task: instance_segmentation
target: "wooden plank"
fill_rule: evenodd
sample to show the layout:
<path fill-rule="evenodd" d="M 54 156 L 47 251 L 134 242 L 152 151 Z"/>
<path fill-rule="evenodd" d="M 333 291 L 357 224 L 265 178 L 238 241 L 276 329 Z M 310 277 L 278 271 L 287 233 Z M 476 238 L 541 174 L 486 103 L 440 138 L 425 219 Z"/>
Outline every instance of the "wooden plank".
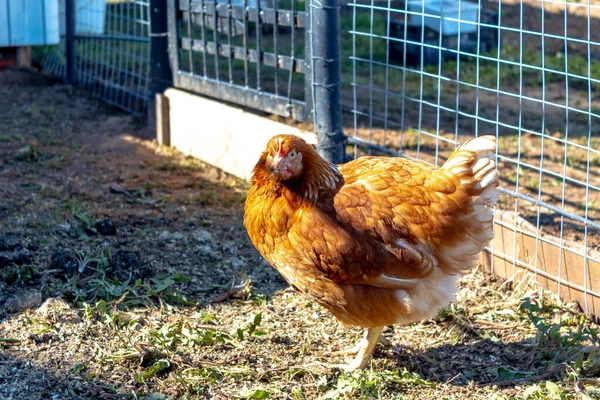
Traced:
<path fill-rule="evenodd" d="M 59 0 L 44 0 L 44 10 L 45 26 L 46 30 L 45 35 L 45 42 L 42 44 L 59 44 L 60 40 L 60 23 Z"/>
<path fill-rule="evenodd" d="M 51 44 L 55 44 L 59 42 L 58 28 L 59 22 L 58 0 L 6 0 L 0 2 L 0 47 L 12 47 L 36 45 Z"/>
<path fill-rule="evenodd" d="M 30 67 L 31 65 L 31 48 L 32 47 L 28 46 L 17 47 L 17 65 L 24 67 Z"/>
<path fill-rule="evenodd" d="M 22 46 L 43 44 L 46 43 L 46 32 L 44 10 L 44 0 L 21 0 L 20 3 L 25 4 L 26 7 L 23 20 L 21 23 L 21 30 L 23 30 L 24 40 L 19 43 L 15 43 L 15 45 Z"/>
<path fill-rule="evenodd" d="M 8 3 L 4 1 L 5 2 L 0 2 L 0 47 L 10 46 L 10 27 L 8 11 Z"/>
<path fill-rule="evenodd" d="M 534 226 L 511 212 L 497 210 L 495 222 L 495 239 L 491 244 L 487 255 L 482 258 L 483 263 L 491 271 L 501 276 L 508 278 L 516 274 L 525 272 L 533 276 L 539 285 L 557 294 L 564 302 L 576 301 L 586 313 L 596 317 L 600 316 L 600 252 L 592 249 L 585 249 L 582 244 L 560 239 L 551 235 L 542 233 L 538 234 Z"/>

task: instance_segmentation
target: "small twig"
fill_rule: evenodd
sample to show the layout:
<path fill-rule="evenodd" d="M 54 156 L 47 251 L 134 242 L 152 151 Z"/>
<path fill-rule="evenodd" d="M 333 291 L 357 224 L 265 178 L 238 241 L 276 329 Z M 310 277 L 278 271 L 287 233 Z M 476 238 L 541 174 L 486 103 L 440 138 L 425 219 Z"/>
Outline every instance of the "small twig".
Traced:
<path fill-rule="evenodd" d="M 251 280 L 243 280 L 236 284 L 235 277 L 229 290 L 214 298 L 210 302 L 214 304 L 228 300 L 230 298 L 247 298 L 250 293 L 250 288 Z"/>
<path fill-rule="evenodd" d="M 231 329 L 228 330 L 228 329 L 214 325 L 205 324 L 201 324 L 199 325 L 193 325 L 193 328 L 204 330 L 211 330 L 224 333 L 230 336 L 231 336 Z"/>
<path fill-rule="evenodd" d="M 288 365 L 277 367 L 266 369 L 265 368 L 264 372 L 272 372 L 285 371 L 293 369 L 299 369 L 306 370 L 310 372 L 309 368 L 317 366 L 318 367 L 327 367 L 331 365 L 326 363 L 316 361 L 311 363 L 295 365 Z"/>
<path fill-rule="evenodd" d="M 497 311 L 498 309 L 499 308 L 490 307 L 490 305 L 489 304 L 485 304 L 480 306 L 470 307 L 468 308 L 468 312 L 471 314 L 478 314 L 489 311 Z M 511 301 L 505 302 L 502 303 L 502 308 L 500 309 L 506 309 L 513 305 L 517 305 L 521 303 L 521 300 L 515 300 Z"/>
<path fill-rule="evenodd" d="M 487 293 L 491 293 L 501 298 L 502 301 L 506 300 L 506 299 L 508 296 L 498 290 L 491 288 L 487 288 L 483 287 L 485 288 L 481 288 L 483 292 L 482 295 Z M 488 304 L 491 304 L 488 299 L 484 297 L 485 300 L 488 301 Z"/>
<path fill-rule="evenodd" d="M 2 343 L 11 344 L 20 344 L 21 342 L 21 340 L 12 338 L 0 338 L 0 342 Z"/>
<path fill-rule="evenodd" d="M 164 305 L 164 303 L 161 296 L 158 296 L 158 299 L 161 313 L 163 313 L 165 308 Z"/>
<path fill-rule="evenodd" d="M 511 329 L 520 328 L 520 325 L 516 324 L 506 324 L 494 322 L 493 321 L 481 320 L 477 319 L 479 320 L 475 320 L 475 323 L 483 325 L 486 325 L 494 329 L 499 330 L 507 330 Z"/>
<path fill-rule="evenodd" d="M 134 345 L 135 351 L 129 351 L 125 353 L 113 355 L 115 359 L 128 361 L 139 360 L 141 364 L 145 360 L 153 358 L 155 353 L 151 350 L 144 344 L 140 343 L 135 343 Z M 162 354 L 157 353 L 158 356 Z"/>
<path fill-rule="evenodd" d="M 454 315 L 453 320 L 457 326 L 464 329 L 481 338 L 481 334 L 477 328 L 477 327 L 472 324 L 468 321 L 464 319 Z"/>
<path fill-rule="evenodd" d="M 215 285 L 211 285 L 204 287 L 200 288 L 196 288 L 195 291 L 200 293 L 214 291 L 212 290 L 219 289 L 225 289 L 231 286 L 227 285 L 223 285 L 213 284 Z"/>
<path fill-rule="evenodd" d="M 60 273 L 64 272 L 64 269 L 45 269 L 41 271 L 39 271 L 39 273 L 51 275 L 53 274 Z"/>
<path fill-rule="evenodd" d="M 576 392 L 585 392 L 585 385 L 594 386 L 592 387 L 600 388 L 600 383 L 597 379 L 583 378 L 582 379 L 578 379 L 577 382 L 574 382 Z"/>
<path fill-rule="evenodd" d="M 172 361 L 177 364 L 190 368 L 197 368 L 198 365 L 211 367 L 221 367 L 226 368 L 232 366 L 229 364 L 221 364 L 209 361 L 199 360 L 191 361 L 185 360 L 179 356 L 174 355 L 172 358 Z"/>
<path fill-rule="evenodd" d="M 129 292 L 125 292 L 120 298 L 113 302 L 113 307 L 116 308 L 117 308 L 120 303 L 124 301 L 124 300 L 129 294 Z"/>
<path fill-rule="evenodd" d="M 459 373 L 457 374 L 445 382 L 445 385 L 447 385 L 454 381 L 455 380 L 463 374 L 461 373 Z"/>
<path fill-rule="evenodd" d="M 512 386 L 523 383 L 528 382 L 534 383 L 542 381 L 552 377 L 564 371 L 565 366 L 558 366 L 542 374 L 522 378 L 496 382 L 492 382 L 481 385 L 482 386 L 491 386 L 495 385 L 498 387 L 503 387 Z"/>
<path fill-rule="evenodd" d="M 82 278 L 78 278 L 76 282 L 76 284 L 79 284 L 84 283 L 88 281 L 93 279 L 97 279 L 99 277 L 95 274 Z M 101 288 L 97 289 L 100 290 L 101 290 Z"/>
<path fill-rule="evenodd" d="M 112 184 L 111 186 L 110 184 L 109 191 L 111 193 L 118 194 L 122 194 L 129 198 L 132 197 L 131 193 L 123 188 L 116 184 Z"/>

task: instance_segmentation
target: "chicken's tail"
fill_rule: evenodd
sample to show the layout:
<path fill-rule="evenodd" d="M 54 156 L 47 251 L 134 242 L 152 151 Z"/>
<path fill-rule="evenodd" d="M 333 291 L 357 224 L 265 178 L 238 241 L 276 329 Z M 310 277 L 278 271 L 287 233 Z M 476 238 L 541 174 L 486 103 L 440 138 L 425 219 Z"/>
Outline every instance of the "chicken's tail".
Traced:
<path fill-rule="evenodd" d="M 461 272 L 473 268 L 478 262 L 480 253 L 494 236 L 493 221 L 493 207 L 498 199 L 498 175 L 496 167 L 496 138 L 492 136 L 482 136 L 464 142 L 451 156 L 441 168 L 460 179 L 460 185 L 468 194 L 468 201 L 462 206 L 462 213 L 456 216 L 455 223 L 456 229 L 453 235 L 444 241 L 444 248 L 441 252 L 442 264 L 452 272 Z"/>

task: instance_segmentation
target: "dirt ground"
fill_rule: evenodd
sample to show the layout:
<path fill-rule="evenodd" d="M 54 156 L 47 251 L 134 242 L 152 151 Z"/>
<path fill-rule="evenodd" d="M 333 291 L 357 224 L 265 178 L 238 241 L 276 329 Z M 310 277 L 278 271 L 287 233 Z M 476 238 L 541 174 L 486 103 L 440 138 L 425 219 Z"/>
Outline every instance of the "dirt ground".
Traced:
<path fill-rule="evenodd" d="M 89 94 L 24 71 L 0 71 L 0 400 L 124 398 L 139 399 L 252 399 L 433 398 L 456 399 L 564 399 L 599 398 L 596 377 L 600 375 L 599 327 L 581 314 L 576 304 L 561 304 L 551 295 L 530 285 L 524 275 L 505 282 L 478 269 L 462 280 L 458 301 L 431 321 L 387 328 L 384 334 L 393 344 L 392 348 L 378 347 L 370 370 L 348 374 L 333 366 L 345 360 L 326 353 L 351 346 L 360 335 L 360 329 L 343 329 L 328 312 L 290 290 L 280 276 L 261 259 L 248 240 L 242 224 L 243 206 L 247 184 L 175 151 L 155 145 L 141 121 L 90 98 Z"/>

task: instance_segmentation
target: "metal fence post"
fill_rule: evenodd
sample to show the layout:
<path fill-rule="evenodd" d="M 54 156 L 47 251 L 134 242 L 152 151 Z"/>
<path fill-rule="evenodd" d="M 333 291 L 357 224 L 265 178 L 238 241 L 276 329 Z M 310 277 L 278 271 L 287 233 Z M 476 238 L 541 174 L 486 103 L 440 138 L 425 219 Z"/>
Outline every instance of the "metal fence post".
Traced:
<path fill-rule="evenodd" d="M 311 92 L 306 94 L 312 96 L 313 117 L 318 138 L 318 152 L 326 159 L 335 163 L 343 163 L 345 154 L 345 148 L 341 114 L 341 81 L 339 5 L 337 0 L 309 0 L 309 21 L 308 28 L 310 55 Z"/>
<path fill-rule="evenodd" d="M 169 115 L 169 102 L 167 97 L 163 95 L 164 90 L 173 85 L 173 78 L 169 58 L 168 15 L 169 11 L 168 9 L 167 0 L 150 0 L 150 25 L 149 29 L 150 49 L 150 75 L 148 109 L 148 125 L 155 128 L 158 144 L 170 146 Z"/>
<path fill-rule="evenodd" d="M 75 84 L 77 79 L 76 62 L 76 0 L 66 0 L 66 7 L 65 11 L 66 21 L 66 80 L 68 84 Z"/>
<path fill-rule="evenodd" d="M 167 0 L 150 0 L 150 30 L 149 34 L 150 40 L 150 60 L 151 64 L 149 89 L 152 97 L 156 93 L 161 93 L 168 87 L 172 85 L 172 74 L 169 61 L 168 44 L 168 23 Z"/>

